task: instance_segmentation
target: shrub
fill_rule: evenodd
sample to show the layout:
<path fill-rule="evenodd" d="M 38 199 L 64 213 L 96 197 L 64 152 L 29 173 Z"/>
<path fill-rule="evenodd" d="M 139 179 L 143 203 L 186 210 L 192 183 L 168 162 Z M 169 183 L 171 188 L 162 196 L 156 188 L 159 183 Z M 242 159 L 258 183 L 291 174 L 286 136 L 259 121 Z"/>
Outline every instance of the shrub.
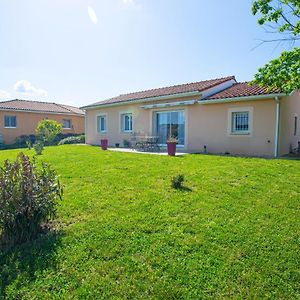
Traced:
<path fill-rule="evenodd" d="M 35 143 L 36 141 L 36 136 L 32 134 L 33 135 L 22 135 L 16 138 L 16 139 L 14 146 L 20 148 L 29 146 L 28 145 L 28 143 L 31 143 L 31 145 Z"/>
<path fill-rule="evenodd" d="M 71 136 L 63 139 L 57 144 L 59 145 L 68 144 L 72 144 L 85 143 L 85 136 L 83 135 L 79 135 L 81 136 Z"/>
<path fill-rule="evenodd" d="M 1 240 L 7 243 L 20 243 L 25 242 L 34 238 L 40 233 L 43 226 L 56 216 L 57 200 L 62 199 L 62 188 L 55 172 L 44 162 L 39 170 L 34 161 L 30 161 L 29 157 L 20 152 L 15 162 L 4 161 L 4 166 L 0 168 L 0 228 Z"/>
<path fill-rule="evenodd" d="M 130 141 L 126 140 L 123 140 L 123 144 L 125 148 L 130 148 L 131 146 L 131 145 Z"/>
<path fill-rule="evenodd" d="M 42 141 L 36 141 L 36 142 L 33 146 L 34 150 L 36 154 L 37 155 L 41 155 L 44 148 L 44 145 Z"/>
<path fill-rule="evenodd" d="M 174 176 L 171 180 L 171 184 L 172 188 L 177 189 L 182 189 L 183 187 L 182 185 L 184 181 L 184 175 L 180 174 L 176 176 Z"/>
<path fill-rule="evenodd" d="M 36 131 L 38 135 L 40 140 L 41 140 L 45 143 L 50 144 L 54 141 L 55 137 L 60 133 L 61 133 L 62 127 L 63 126 L 59 123 L 53 120 L 44 119 L 39 122 L 37 126 Z"/>

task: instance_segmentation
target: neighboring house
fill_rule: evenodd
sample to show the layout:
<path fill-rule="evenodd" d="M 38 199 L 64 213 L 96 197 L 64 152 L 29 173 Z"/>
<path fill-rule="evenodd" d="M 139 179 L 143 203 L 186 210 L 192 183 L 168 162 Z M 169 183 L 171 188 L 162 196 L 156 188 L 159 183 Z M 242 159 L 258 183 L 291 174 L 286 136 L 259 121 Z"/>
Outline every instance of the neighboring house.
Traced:
<path fill-rule="evenodd" d="M 300 129 L 299 125 L 300 111 L 300 92 L 296 91 L 287 96 L 277 90 L 269 91 L 267 89 L 256 86 L 251 86 L 247 83 L 238 83 L 234 76 L 210 80 L 122 95 L 83 107 L 86 113 L 86 140 L 88 144 L 99 145 L 101 139 L 108 138 L 109 145 L 114 146 L 116 142 L 122 144 L 124 140 L 130 140 L 132 133 L 145 134 L 159 136 L 161 146 L 165 145 L 168 137 L 173 136 L 178 137 L 178 150 L 194 153 L 206 151 L 210 153 L 225 153 L 245 155 L 268 156 L 277 156 L 289 153 L 290 149 L 296 148 L 300 139 Z"/>
<path fill-rule="evenodd" d="M 53 103 L 34 101 L 22 100 L 17 99 L 0 102 L 0 133 L 2 141 L 6 144 L 10 144 L 15 142 L 16 138 L 22 135 L 26 135 L 35 134 L 38 122 L 44 119 L 49 119 L 54 120 L 62 124 L 62 133 L 83 133 L 85 130 L 84 126 L 85 122 L 84 117 L 84 112 L 78 108 L 66 105 Z"/>

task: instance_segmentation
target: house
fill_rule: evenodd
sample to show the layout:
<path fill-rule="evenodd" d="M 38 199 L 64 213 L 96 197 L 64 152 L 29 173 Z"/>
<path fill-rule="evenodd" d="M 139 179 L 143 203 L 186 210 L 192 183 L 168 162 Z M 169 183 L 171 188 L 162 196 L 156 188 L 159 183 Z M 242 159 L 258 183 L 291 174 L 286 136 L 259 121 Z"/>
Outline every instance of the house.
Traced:
<path fill-rule="evenodd" d="M 86 114 L 86 140 L 88 144 L 99 145 L 101 139 L 107 138 L 110 146 L 130 140 L 133 133 L 145 134 L 158 136 L 161 145 L 166 145 L 167 138 L 174 135 L 178 140 L 177 149 L 185 152 L 196 153 L 206 151 L 210 153 L 226 153 L 242 155 L 267 156 L 277 156 L 289 153 L 291 149 L 296 148 L 300 139 L 299 119 L 300 115 L 300 91 L 296 91 L 287 96 L 278 90 L 270 90 L 258 86 L 237 82 L 234 76 L 227 77 L 126 94 L 83 107 Z"/>
<path fill-rule="evenodd" d="M 84 113 L 81 109 L 67 105 L 45 102 L 22 100 L 17 99 L 0 102 L 0 133 L 2 142 L 6 144 L 10 144 L 15 142 L 16 138 L 22 135 L 26 135 L 35 134 L 35 132 L 38 122 L 44 119 L 49 119 L 54 120 L 62 124 L 62 133 L 70 133 L 79 134 L 85 131 L 84 127 L 85 127 Z"/>

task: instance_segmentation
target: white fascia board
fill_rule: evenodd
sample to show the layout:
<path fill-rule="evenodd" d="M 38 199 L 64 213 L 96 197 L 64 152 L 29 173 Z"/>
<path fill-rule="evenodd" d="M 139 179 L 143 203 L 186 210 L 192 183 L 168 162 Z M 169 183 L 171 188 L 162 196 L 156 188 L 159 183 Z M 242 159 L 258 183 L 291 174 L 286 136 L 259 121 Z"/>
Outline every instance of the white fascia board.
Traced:
<path fill-rule="evenodd" d="M 194 91 L 192 92 L 180 93 L 163 96 L 159 96 L 146 98 L 131 100 L 114 103 L 106 104 L 100 105 L 102 104 L 87 106 L 81 107 L 80 109 L 88 110 L 91 109 L 99 108 L 116 106 L 120 106 L 137 103 L 141 103 L 151 101 L 156 101 L 163 100 L 174 99 L 184 97 L 200 96 L 203 94 L 202 93 L 198 91 Z"/>
<path fill-rule="evenodd" d="M 201 105 L 208 104 L 221 103 L 236 102 L 247 101 L 258 100 L 271 99 L 277 97 L 283 97 L 287 95 L 283 93 L 278 93 L 280 94 L 274 94 L 258 95 L 242 97 L 225 98 L 221 99 L 204 100 L 200 100 L 199 99 L 198 104 L 203 104 Z"/>
<path fill-rule="evenodd" d="M 189 100 L 187 101 L 172 102 L 166 103 L 162 103 L 152 104 L 141 106 L 141 108 L 145 109 L 162 108 L 167 107 L 180 106 L 193 105 L 197 103 L 199 101 L 197 100 Z"/>
<path fill-rule="evenodd" d="M 217 85 L 202 92 L 202 98 L 205 98 L 215 94 L 224 90 L 232 86 L 237 83 L 235 79 L 232 79 Z"/>

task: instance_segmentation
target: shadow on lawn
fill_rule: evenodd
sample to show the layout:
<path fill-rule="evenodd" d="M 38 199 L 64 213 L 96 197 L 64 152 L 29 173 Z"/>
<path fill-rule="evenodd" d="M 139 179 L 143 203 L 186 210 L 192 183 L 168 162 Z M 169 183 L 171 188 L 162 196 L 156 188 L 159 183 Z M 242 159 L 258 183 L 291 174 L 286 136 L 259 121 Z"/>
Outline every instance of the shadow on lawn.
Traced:
<path fill-rule="evenodd" d="M 58 232 L 52 232 L 41 236 L 35 240 L 13 248 L 9 250 L 0 250 L 0 300 L 6 297 L 6 288 L 19 277 L 22 278 L 16 287 L 17 288 L 22 285 L 22 281 L 30 282 L 34 280 L 37 272 L 41 271 L 47 268 L 51 268 L 56 269 L 56 250 L 61 244 L 62 233 Z"/>
<path fill-rule="evenodd" d="M 176 189 L 183 192 L 190 192 L 194 191 L 190 188 L 185 186 L 182 186 L 178 188 Z"/>

